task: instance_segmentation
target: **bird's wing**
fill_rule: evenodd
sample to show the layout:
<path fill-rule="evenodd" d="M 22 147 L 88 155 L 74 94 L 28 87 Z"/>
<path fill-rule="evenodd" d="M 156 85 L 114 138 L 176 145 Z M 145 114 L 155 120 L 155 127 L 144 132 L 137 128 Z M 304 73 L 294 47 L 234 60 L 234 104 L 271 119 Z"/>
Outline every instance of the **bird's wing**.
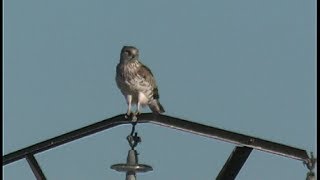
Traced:
<path fill-rule="evenodd" d="M 153 89 L 152 92 L 153 90 L 153 98 L 155 99 L 159 99 L 159 95 L 158 90 L 156 83 L 156 82 L 152 73 L 150 69 L 146 66 L 142 64 L 141 63 L 141 67 L 139 68 L 138 72 L 137 72 L 140 77 L 141 77 L 150 84 Z"/>

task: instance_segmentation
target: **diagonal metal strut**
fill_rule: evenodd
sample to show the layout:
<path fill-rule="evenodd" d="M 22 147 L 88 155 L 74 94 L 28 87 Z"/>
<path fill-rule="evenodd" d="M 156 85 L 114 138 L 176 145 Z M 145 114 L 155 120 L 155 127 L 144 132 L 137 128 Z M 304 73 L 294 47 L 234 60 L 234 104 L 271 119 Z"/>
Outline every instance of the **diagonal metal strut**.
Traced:
<path fill-rule="evenodd" d="M 46 178 L 39 165 L 37 161 L 33 155 L 31 154 L 30 154 L 26 156 L 26 159 L 30 166 L 37 180 L 46 180 Z"/>
<path fill-rule="evenodd" d="M 216 180 L 234 180 L 237 175 L 242 167 L 249 156 L 253 148 L 236 146 L 236 147 L 233 151 L 220 172 L 217 177 Z"/>

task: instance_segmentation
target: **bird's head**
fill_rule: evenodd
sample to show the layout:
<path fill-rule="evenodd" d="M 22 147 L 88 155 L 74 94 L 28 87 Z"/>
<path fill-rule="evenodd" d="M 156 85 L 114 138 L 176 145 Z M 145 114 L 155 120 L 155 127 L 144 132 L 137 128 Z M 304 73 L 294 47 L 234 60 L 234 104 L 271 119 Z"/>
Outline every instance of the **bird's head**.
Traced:
<path fill-rule="evenodd" d="M 132 46 L 123 46 L 122 51 L 121 49 L 120 59 L 122 62 L 126 62 L 132 60 L 137 60 L 139 57 L 139 51 L 136 47 Z"/>

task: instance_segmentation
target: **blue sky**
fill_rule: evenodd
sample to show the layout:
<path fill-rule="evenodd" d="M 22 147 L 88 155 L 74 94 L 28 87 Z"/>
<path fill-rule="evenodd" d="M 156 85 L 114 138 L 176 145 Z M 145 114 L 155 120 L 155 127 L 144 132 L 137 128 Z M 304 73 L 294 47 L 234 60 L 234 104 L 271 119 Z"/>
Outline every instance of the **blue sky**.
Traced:
<path fill-rule="evenodd" d="M 115 83 L 115 67 L 119 60 L 119 54 L 123 45 L 134 45 L 140 49 L 141 61 L 153 71 L 159 87 L 160 100 L 166 110 L 165 114 L 204 124 L 242 133 L 316 152 L 316 60 L 315 1 L 292 0 L 194 1 L 189 0 L 183 1 L 122 0 L 118 1 L 87 0 L 57 0 L 53 1 L 27 0 L 5 0 L 4 5 L 4 54 L 3 71 L 4 88 L 3 155 L 30 145 L 122 113 L 126 112 L 126 103 Z M 235 145 L 145 123 L 136 127 L 143 140 L 138 149 L 140 162 L 154 166 L 154 172 L 138 175 L 139 180 L 182 179 L 186 180 L 203 179 L 213 179 L 219 172 Z M 74 179 L 81 180 L 124 179 L 124 175 L 109 169 L 110 165 L 125 161 L 129 147 L 125 139 L 131 127 L 123 125 L 58 147 L 36 155 L 38 161 L 48 179 Z M 239 180 L 304 179 L 308 170 L 301 162 L 254 150 L 236 178 Z M 3 180 L 31 180 L 35 177 L 24 159 L 3 167 Z"/>

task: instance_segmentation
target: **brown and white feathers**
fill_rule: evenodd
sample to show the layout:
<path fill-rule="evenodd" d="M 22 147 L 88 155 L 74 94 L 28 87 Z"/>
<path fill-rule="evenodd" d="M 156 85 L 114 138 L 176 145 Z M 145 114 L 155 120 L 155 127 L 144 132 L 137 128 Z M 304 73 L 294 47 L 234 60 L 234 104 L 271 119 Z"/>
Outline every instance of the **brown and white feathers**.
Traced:
<path fill-rule="evenodd" d="M 157 86 L 153 75 L 150 69 L 144 65 L 139 61 L 139 50 L 132 46 L 124 46 L 121 51 L 120 56 L 120 61 L 116 69 L 116 81 L 117 85 L 122 93 L 125 97 L 128 105 L 128 109 L 127 114 L 130 114 L 132 105 L 137 104 L 137 113 L 140 113 L 140 107 L 148 105 L 152 112 L 157 114 L 165 112 L 164 108 L 162 106 L 159 101 L 159 95 Z"/>

